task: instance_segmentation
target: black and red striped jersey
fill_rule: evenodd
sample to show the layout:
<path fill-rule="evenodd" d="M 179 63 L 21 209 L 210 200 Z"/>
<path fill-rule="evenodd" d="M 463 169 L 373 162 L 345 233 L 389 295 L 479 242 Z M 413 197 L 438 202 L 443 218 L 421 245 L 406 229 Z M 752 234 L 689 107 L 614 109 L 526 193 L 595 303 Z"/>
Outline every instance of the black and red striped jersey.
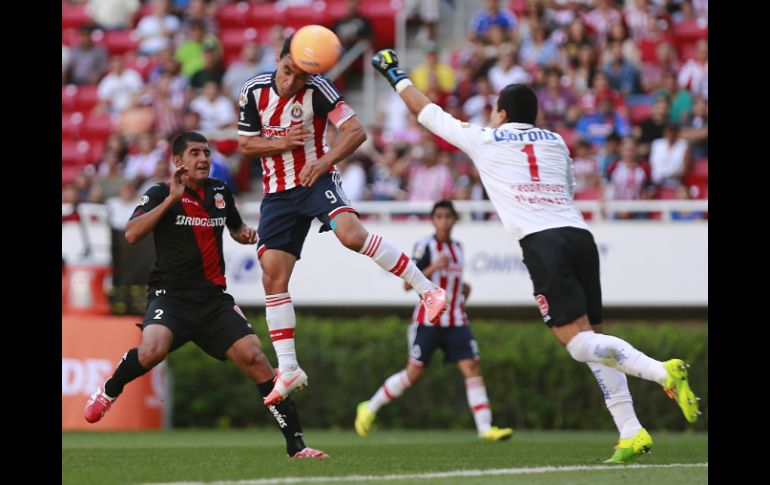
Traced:
<path fill-rule="evenodd" d="M 461 243 L 455 240 L 445 242 L 439 241 L 434 235 L 425 237 L 415 244 L 413 255 L 413 260 L 418 269 L 423 270 L 443 256 L 447 257 L 449 261 L 448 266 L 433 272 L 430 278 L 432 282 L 447 291 L 447 310 L 442 314 L 440 322 L 434 325 L 429 320 L 424 306 L 419 302 L 413 313 L 413 323 L 430 326 L 451 327 L 468 325 L 469 321 L 465 309 L 465 301 L 463 291 L 463 270 L 464 252 Z"/>
<path fill-rule="evenodd" d="M 243 222 L 230 191 L 226 184 L 220 180 L 208 178 L 198 192 L 187 187 L 180 201 L 169 208 L 153 230 L 156 259 L 152 267 L 149 280 L 149 290 L 161 289 L 174 290 L 198 290 L 226 288 L 225 265 L 223 254 L 223 233 L 225 226 L 230 229 L 239 229 Z M 168 183 L 159 183 L 150 187 L 141 198 L 130 219 L 150 211 L 161 203 L 171 192 Z"/>
<path fill-rule="evenodd" d="M 239 101 L 240 113 L 238 127 L 238 134 L 244 136 L 259 136 L 272 139 L 285 137 L 290 127 L 302 125 L 310 135 L 303 146 L 272 157 L 261 157 L 264 194 L 279 192 L 299 186 L 299 174 L 305 163 L 321 158 L 328 150 L 326 139 L 326 131 L 327 121 L 331 121 L 337 128 L 356 114 L 344 100 L 331 81 L 319 75 L 311 75 L 302 89 L 292 97 L 281 98 L 275 89 L 275 72 L 257 75 L 243 84 Z M 337 171 L 336 167 L 332 166 L 329 171 Z"/>

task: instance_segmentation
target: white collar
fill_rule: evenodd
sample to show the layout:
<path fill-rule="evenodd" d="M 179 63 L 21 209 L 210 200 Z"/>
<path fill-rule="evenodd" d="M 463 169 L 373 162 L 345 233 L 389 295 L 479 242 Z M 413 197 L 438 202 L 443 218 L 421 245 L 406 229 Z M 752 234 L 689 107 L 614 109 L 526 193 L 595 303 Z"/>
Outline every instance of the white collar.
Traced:
<path fill-rule="evenodd" d="M 508 122 L 510 123 L 505 123 L 499 127 L 502 128 L 507 127 L 518 130 L 529 129 L 534 128 L 533 124 L 524 123 L 512 122 Z"/>

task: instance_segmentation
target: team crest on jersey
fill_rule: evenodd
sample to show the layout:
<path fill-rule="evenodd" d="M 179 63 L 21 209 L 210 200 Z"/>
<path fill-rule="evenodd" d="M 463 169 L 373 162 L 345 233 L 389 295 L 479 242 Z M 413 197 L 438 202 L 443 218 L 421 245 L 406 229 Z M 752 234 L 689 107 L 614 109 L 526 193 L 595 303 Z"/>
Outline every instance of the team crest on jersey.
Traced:
<path fill-rule="evenodd" d="M 223 195 L 219 193 L 218 193 L 214 195 L 214 199 L 216 208 L 220 209 L 224 209 L 226 205 Z"/>
<path fill-rule="evenodd" d="M 549 305 L 545 296 L 541 294 L 535 295 L 536 303 L 537 301 L 542 316 L 547 323 L 551 318 L 549 314 Z"/>
<path fill-rule="evenodd" d="M 239 98 L 239 105 L 241 108 L 245 107 L 248 101 L 248 99 L 247 94 L 243 93 L 242 93 Z"/>
<path fill-rule="evenodd" d="M 144 205 L 149 201 L 149 197 L 147 195 L 143 195 L 140 200 L 139 203 L 139 205 Z"/>
<path fill-rule="evenodd" d="M 302 104 L 301 103 L 297 101 L 292 106 L 291 111 L 291 115 L 292 119 L 296 120 L 300 120 L 302 118 L 303 114 Z"/>

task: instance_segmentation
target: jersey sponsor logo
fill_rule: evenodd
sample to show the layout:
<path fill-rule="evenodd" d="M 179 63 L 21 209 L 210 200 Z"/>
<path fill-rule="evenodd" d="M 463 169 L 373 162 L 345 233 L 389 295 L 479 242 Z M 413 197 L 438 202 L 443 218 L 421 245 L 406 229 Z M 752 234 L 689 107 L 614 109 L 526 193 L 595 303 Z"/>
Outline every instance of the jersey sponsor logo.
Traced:
<path fill-rule="evenodd" d="M 541 294 L 537 294 L 535 298 L 540 310 L 542 316 L 545 322 L 549 321 L 551 317 L 549 315 L 549 305 L 545 296 Z"/>
<path fill-rule="evenodd" d="M 214 199 L 216 208 L 220 209 L 224 209 L 226 205 L 223 195 L 220 193 L 218 193 L 214 195 Z"/>
<path fill-rule="evenodd" d="M 247 94 L 243 93 L 241 93 L 239 99 L 239 105 L 241 108 L 245 107 L 248 101 L 248 97 Z"/>
<path fill-rule="evenodd" d="M 494 140 L 498 142 L 501 141 L 515 141 L 522 142 L 526 141 L 533 142 L 541 140 L 557 140 L 556 136 L 552 133 L 547 131 L 535 129 L 520 133 L 514 133 L 506 130 L 496 129 L 493 132 Z"/>
<path fill-rule="evenodd" d="M 198 202 L 188 197 L 184 196 L 181 200 L 182 203 L 192 204 L 197 206 L 199 205 Z"/>
<path fill-rule="evenodd" d="M 268 406 L 268 408 L 273 415 L 276 421 L 281 429 L 282 429 L 288 426 L 282 414 L 278 411 L 274 405 L 270 405 L 272 406 Z"/>
<path fill-rule="evenodd" d="M 182 215 L 177 215 L 175 223 L 177 225 L 201 227 L 222 227 L 225 225 L 226 217 L 210 218 L 193 217 Z"/>
<path fill-rule="evenodd" d="M 144 205 L 149 201 L 149 197 L 146 195 L 144 195 L 140 198 L 139 205 Z"/>
<path fill-rule="evenodd" d="M 269 126 L 263 126 L 262 131 L 263 135 L 268 138 L 272 138 L 283 137 L 287 136 L 288 131 L 289 127 Z"/>
<path fill-rule="evenodd" d="M 300 120 L 302 118 L 303 114 L 302 104 L 300 102 L 296 101 L 292 106 L 290 114 L 291 114 L 292 119 L 296 120 Z"/>

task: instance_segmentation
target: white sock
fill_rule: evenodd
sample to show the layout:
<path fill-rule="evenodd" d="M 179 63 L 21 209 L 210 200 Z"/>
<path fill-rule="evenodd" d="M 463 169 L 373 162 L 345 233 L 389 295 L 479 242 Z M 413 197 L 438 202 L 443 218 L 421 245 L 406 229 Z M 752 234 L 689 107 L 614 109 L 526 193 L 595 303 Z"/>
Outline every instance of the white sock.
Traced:
<path fill-rule="evenodd" d="M 403 394 L 406 389 L 412 385 L 408 378 L 406 370 L 402 370 L 386 379 L 382 385 L 370 400 L 368 406 L 369 410 L 375 413 L 384 405 Z"/>
<path fill-rule="evenodd" d="M 293 371 L 298 368 L 298 363 L 295 350 L 294 331 L 296 324 L 296 318 L 294 308 L 289 293 L 279 293 L 281 294 L 267 295 L 265 299 L 266 305 L 266 319 L 270 334 L 271 339 L 278 359 L 279 368 L 280 372 Z"/>
<path fill-rule="evenodd" d="M 566 347 L 571 356 L 576 360 L 582 362 L 597 362 L 616 369 L 626 374 L 635 376 L 664 385 L 667 377 L 665 369 L 662 362 L 652 359 L 623 340 L 613 336 L 602 334 L 598 334 L 593 331 L 582 331 L 572 338 Z"/>
<path fill-rule="evenodd" d="M 492 415 L 483 379 L 483 377 L 479 376 L 477 377 L 466 378 L 465 382 L 468 404 L 472 412 L 477 430 L 481 434 L 487 432 L 491 427 L 492 419 Z"/>
<path fill-rule="evenodd" d="M 379 266 L 401 278 L 412 286 L 421 296 L 427 291 L 434 289 L 435 285 L 431 281 L 427 279 L 406 254 L 402 251 L 394 244 L 378 235 L 370 233 L 369 234 L 362 248 L 358 252 L 373 259 Z"/>
<path fill-rule="evenodd" d="M 632 398 L 627 383 L 627 379 L 625 374 L 617 370 L 599 363 L 589 362 L 588 365 L 595 377 L 604 395 L 605 403 L 611 414 L 622 439 L 633 437 L 642 427 L 634 411 Z"/>

